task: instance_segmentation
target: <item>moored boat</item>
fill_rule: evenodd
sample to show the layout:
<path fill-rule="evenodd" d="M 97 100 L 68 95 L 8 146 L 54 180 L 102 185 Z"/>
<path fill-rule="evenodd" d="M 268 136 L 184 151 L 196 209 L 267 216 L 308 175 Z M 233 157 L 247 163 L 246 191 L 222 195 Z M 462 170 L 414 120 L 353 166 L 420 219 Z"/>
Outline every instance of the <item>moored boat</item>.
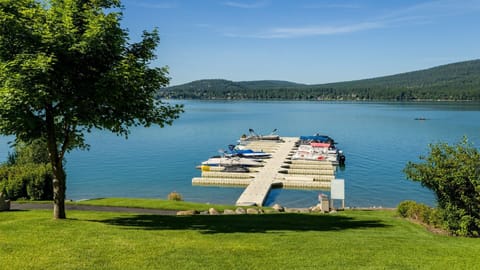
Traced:
<path fill-rule="evenodd" d="M 300 145 L 297 151 L 293 154 L 292 159 L 293 160 L 301 159 L 306 160 L 324 160 L 332 162 L 334 164 L 338 164 L 338 153 L 337 151 L 333 149 L 329 149 L 328 147 L 315 147 L 311 145 Z"/>
<path fill-rule="evenodd" d="M 229 145 L 229 149 L 230 151 L 225 153 L 225 156 L 230 157 L 235 157 L 250 158 L 259 159 L 270 158 L 271 154 L 263 152 L 264 151 L 255 151 L 251 149 L 247 149 L 243 146 L 236 145 Z"/>
<path fill-rule="evenodd" d="M 202 165 L 217 166 L 222 166 L 226 167 L 231 166 L 236 166 L 255 167 L 259 167 L 264 165 L 261 161 L 254 159 L 245 158 L 237 157 L 212 157 L 207 160 L 202 162 Z"/>
<path fill-rule="evenodd" d="M 337 165 L 344 165 L 346 159 L 342 151 L 336 148 L 334 140 L 330 136 L 316 134 L 312 136 L 301 136 L 299 141 L 297 145 L 298 147 L 297 151 L 293 155 L 291 160 L 324 160 L 332 162 L 332 164 Z"/>
<path fill-rule="evenodd" d="M 280 141 L 280 136 L 274 133 L 278 130 L 276 129 L 274 129 L 270 134 L 266 135 L 257 135 L 253 129 L 249 129 L 249 135 L 243 135 L 240 139 L 240 141 L 256 141 L 261 140 L 276 141 Z"/>
<path fill-rule="evenodd" d="M 335 142 L 332 138 L 326 135 L 321 135 L 317 133 L 318 134 L 316 134 L 312 136 L 300 136 L 300 141 L 299 139 L 298 145 L 307 145 L 311 143 L 326 143 L 330 145 L 332 147 L 334 147 L 336 143 Z"/>

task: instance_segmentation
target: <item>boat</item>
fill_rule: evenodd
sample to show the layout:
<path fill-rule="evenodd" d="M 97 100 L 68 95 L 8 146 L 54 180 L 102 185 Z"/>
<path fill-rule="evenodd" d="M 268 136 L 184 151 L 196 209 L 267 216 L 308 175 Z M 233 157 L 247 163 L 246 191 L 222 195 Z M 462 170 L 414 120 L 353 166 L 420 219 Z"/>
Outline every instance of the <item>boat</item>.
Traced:
<path fill-rule="evenodd" d="M 225 156 L 230 157 L 235 157 L 250 158 L 261 159 L 270 158 L 271 154 L 263 152 L 264 151 L 254 151 L 251 149 L 246 149 L 245 146 L 237 145 L 238 146 L 233 145 L 229 145 L 229 152 L 225 152 Z"/>
<path fill-rule="evenodd" d="M 321 135 L 317 133 L 318 134 L 316 134 L 312 136 L 300 136 L 300 139 L 296 146 L 303 145 L 313 143 L 327 143 L 331 145 L 331 147 L 334 147 L 336 143 L 335 142 L 332 138 L 326 135 Z"/>
<path fill-rule="evenodd" d="M 227 172 L 246 173 L 251 172 L 249 168 L 248 170 L 248 167 L 241 165 L 233 165 L 229 166 L 225 166 L 221 172 Z"/>
<path fill-rule="evenodd" d="M 321 143 L 313 143 L 310 145 L 300 145 L 297 151 L 293 155 L 291 159 L 294 160 L 300 159 L 305 160 L 324 160 L 329 161 L 336 165 L 339 164 L 338 157 L 338 151 L 335 149 L 329 149 L 329 144 Z"/>
<path fill-rule="evenodd" d="M 259 167 L 263 166 L 263 164 L 260 160 L 248 158 L 236 157 L 226 157 L 214 156 L 216 157 L 212 157 L 207 160 L 202 162 L 201 164 L 203 165 L 216 166 L 221 166 L 225 167 L 234 166 L 257 167 Z"/>
<path fill-rule="evenodd" d="M 215 166 L 205 165 L 201 165 L 196 167 L 196 168 L 201 170 L 203 172 L 211 171 L 216 172 L 226 172 L 245 173 L 252 172 L 252 170 L 248 167 L 241 165 L 235 165 Z"/>
<path fill-rule="evenodd" d="M 298 148 L 296 152 L 292 155 L 292 160 L 300 159 L 305 160 L 324 160 L 332 162 L 332 164 L 337 165 L 344 166 L 346 158 L 342 151 L 336 148 L 334 140 L 330 137 L 326 135 L 320 135 L 318 133 L 312 136 L 301 136 L 299 141 L 297 144 Z"/>
<path fill-rule="evenodd" d="M 280 141 L 280 136 L 277 134 L 274 133 L 278 130 L 276 129 L 275 129 L 268 135 L 257 135 L 253 129 L 249 129 L 249 135 L 241 135 L 243 136 L 239 139 L 242 141 L 257 141 L 261 140 L 274 141 Z"/>

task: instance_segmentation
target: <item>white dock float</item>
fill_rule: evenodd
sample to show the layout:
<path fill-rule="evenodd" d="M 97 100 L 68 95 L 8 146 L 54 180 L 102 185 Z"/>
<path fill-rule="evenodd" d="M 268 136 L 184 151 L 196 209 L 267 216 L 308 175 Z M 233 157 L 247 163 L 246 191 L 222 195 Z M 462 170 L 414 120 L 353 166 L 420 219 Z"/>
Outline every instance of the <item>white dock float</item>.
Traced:
<path fill-rule="evenodd" d="M 215 185 L 213 186 L 238 187 L 246 187 L 250 184 L 252 180 L 250 179 L 243 179 L 221 178 L 199 178 L 197 177 L 192 179 L 192 183 L 193 185 L 202 186 L 210 186 Z"/>
<path fill-rule="evenodd" d="M 283 137 L 283 142 L 282 142 L 276 144 L 277 148 L 271 158 L 267 160 L 265 166 L 257 174 L 238 199 L 236 203 L 237 206 L 255 205 L 262 206 L 278 174 L 278 170 L 280 169 L 291 150 L 294 148 L 295 144 L 298 140 L 298 138 L 292 137 Z"/>

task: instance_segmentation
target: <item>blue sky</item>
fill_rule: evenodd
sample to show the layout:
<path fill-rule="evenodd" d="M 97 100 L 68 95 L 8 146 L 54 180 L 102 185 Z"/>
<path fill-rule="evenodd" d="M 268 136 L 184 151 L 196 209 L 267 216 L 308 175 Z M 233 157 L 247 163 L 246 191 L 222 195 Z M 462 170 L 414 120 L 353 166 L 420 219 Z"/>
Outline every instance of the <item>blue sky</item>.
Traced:
<path fill-rule="evenodd" d="M 312 84 L 362 79 L 417 70 L 454 62 L 480 58 L 480 0 L 396 1 L 270 0 L 124 0 L 123 27 L 128 29 L 133 40 L 137 39 L 143 30 L 159 29 L 161 41 L 157 51 L 158 58 L 153 64 L 157 66 L 169 65 L 172 86 L 200 79 L 226 79 L 235 81 L 254 80 L 283 80 Z"/>

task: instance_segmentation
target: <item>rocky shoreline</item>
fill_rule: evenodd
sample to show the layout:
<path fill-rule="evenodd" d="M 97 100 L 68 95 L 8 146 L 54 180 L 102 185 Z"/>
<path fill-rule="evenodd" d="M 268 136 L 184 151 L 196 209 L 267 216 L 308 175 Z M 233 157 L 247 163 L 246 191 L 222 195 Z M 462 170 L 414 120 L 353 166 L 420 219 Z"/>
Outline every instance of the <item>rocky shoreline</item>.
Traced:
<path fill-rule="evenodd" d="M 187 210 L 183 211 L 179 211 L 175 214 L 179 216 L 200 215 L 243 215 L 247 214 L 252 215 L 264 214 L 275 213 L 333 213 L 331 214 L 338 212 L 334 209 L 328 210 L 322 208 L 321 204 L 307 208 L 290 208 L 284 207 L 278 204 L 274 204 L 271 208 L 266 209 L 257 207 L 252 207 L 246 208 L 238 207 L 234 210 L 230 209 L 226 209 L 222 212 L 214 208 L 211 208 L 207 211 Z"/>

